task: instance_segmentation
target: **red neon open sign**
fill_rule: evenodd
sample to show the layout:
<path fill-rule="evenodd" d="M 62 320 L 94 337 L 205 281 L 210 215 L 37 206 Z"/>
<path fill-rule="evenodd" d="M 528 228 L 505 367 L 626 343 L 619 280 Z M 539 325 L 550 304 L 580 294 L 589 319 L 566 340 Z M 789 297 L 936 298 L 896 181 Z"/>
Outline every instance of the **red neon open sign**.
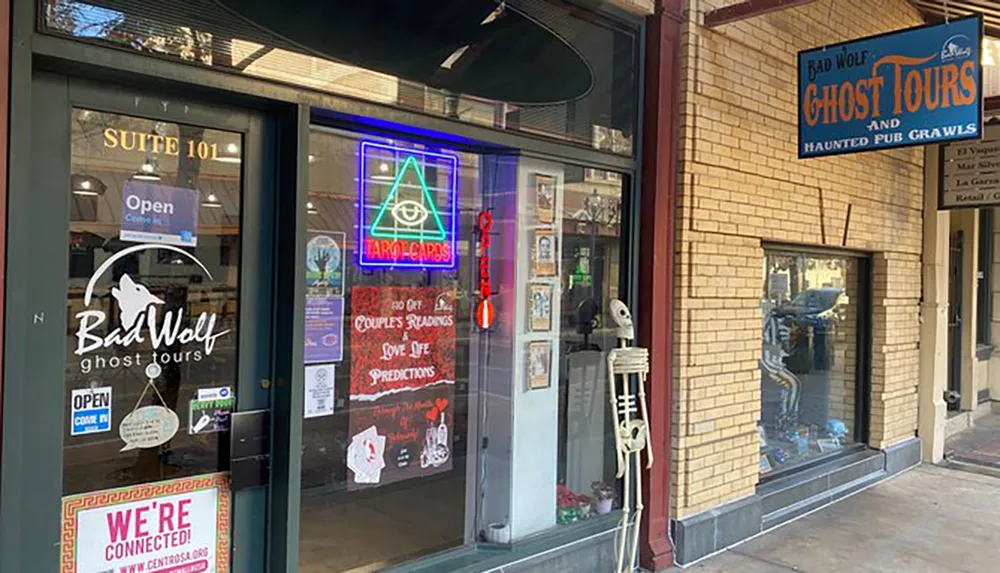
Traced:
<path fill-rule="evenodd" d="M 493 223 L 492 215 L 487 211 L 482 211 L 478 217 L 478 223 L 480 239 L 479 252 L 479 281 L 480 301 L 476 313 L 476 323 L 484 330 L 489 329 L 495 319 L 495 310 L 490 300 L 491 290 L 491 282 L 489 248 L 491 241 L 490 233 Z"/>

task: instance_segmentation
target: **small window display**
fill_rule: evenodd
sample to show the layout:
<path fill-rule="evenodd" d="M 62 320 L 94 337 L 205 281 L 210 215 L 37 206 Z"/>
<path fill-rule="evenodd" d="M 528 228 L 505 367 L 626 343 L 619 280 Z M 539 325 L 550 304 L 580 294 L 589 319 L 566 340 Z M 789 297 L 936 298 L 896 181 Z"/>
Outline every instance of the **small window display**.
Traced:
<path fill-rule="evenodd" d="M 784 470 L 841 450 L 855 441 L 856 377 L 858 354 L 858 318 L 859 306 L 857 261 L 847 257 L 768 251 L 762 305 L 763 320 L 761 366 L 761 418 L 758 426 L 761 474 Z"/>

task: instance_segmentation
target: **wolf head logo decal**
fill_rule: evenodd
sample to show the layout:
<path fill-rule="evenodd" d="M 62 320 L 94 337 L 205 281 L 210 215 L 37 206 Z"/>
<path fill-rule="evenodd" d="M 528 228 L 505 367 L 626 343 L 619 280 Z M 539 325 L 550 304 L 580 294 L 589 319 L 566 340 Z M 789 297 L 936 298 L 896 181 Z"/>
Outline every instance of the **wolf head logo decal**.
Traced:
<path fill-rule="evenodd" d="M 199 267 L 208 279 L 212 281 L 212 275 L 200 261 L 185 250 L 170 245 L 156 244 L 140 244 L 119 251 L 102 263 L 91 278 L 84 294 L 85 309 L 75 314 L 79 322 L 76 334 L 77 342 L 75 354 L 81 356 L 100 349 L 114 346 L 124 348 L 141 344 L 148 340 L 154 352 L 160 349 L 173 347 L 176 343 L 187 344 L 194 342 L 202 343 L 205 356 L 210 355 L 218 338 L 228 334 L 230 330 L 216 331 L 217 315 L 211 312 L 202 312 L 196 317 L 184 317 L 185 309 L 175 309 L 163 310 L 164 301 L 151 293 L 147 287 L 126 274 L 120 278 L 118 286 L 112 288 L 111 293 L 120 307 L 120 326 L 110 329 L 104 325 L 108 318 L 103 310 L 89 308 L 94 297 L 94 292 L 100 278 L 118 260 L 133 253 L 148 250 L 169 250 L 189 259 Z"/>
<path fill-rule="evenodd" d="M 119 303 L 121 323 L 125 330 L 130 330 L 146 309 L 153 304 L 164 304 L 164 301 L 149 292 L 148 288 L 133 281 L 126 273 L 121 279 L 118 287 L 112 288 L 112 294 Z"/>

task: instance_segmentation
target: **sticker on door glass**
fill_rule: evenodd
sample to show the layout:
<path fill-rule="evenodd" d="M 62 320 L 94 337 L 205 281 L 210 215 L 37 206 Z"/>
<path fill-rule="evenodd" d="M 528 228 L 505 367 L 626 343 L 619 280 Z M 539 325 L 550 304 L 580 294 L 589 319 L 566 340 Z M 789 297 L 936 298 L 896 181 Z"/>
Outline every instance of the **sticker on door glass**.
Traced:
<path fill-rule="evenodd" d="M 71 436 L 78 436 L 111 431 L 112 387 L 96 387 L 95 388 L 79 389 L 73 390 L 71 394 Z"/>
<path fill-rule="evenodd" d="M 228 431 L 230 427 L 230 418 L 235 402 L 231 392 L 225 392 L 226 397 L 212 397 L 201 399 L 202 390 L 199 390 L 199 399 L 192 399 L 189 404 L 189 416 L 188 433 L 192 435 L 214 433 Z"/>
<path fill-rule="evenodd" d="M 188 316 L 189 307 L 172 305 L 156 294 L 137 276 L 124 273 L 116 280 L 111 290 L 111 297 L 119 310 L 119 324 L 115 324 L 109 314 L 107 303 L 95 290 L 106 274 L 126 265 L 126 260 L 144 251 L 168 252 L 176 260 L 185 260 L 201 271 L 209 283 L 215 279 L 202 262 L 185 250 L 171 245 L 157 244 L 143 244 L 122 249 L 104 261 L 90 279 L 84 292 L 83 303 L 85 308 L 74 315 L 77 322 L 74 353 L 79 359 L 79 371 L 84 374 L 141 367 L 151 364 L 161 365 L 199 362 L 212 354 L 219 339 L 231 333 L 231 329 L 220 329 L 218 315 L 213 312 L 202 312 L 195 316 Z"/>
<path fill-rule="evenodd" d="M 232 398 L 232 388 L 227 386 L 228 387 L 206 388 L 198 388 L 197 400 L 226 400 Z"/>
<path fill-rule="evenodd" d="M 181 188 L 133 179 L 124 183 L 122 214 L 119 237 L 122 241 L 163 243 L 187 247 L 197 246 L 197 228 L 199 205 L 199 193 L 196 189 Z"/>

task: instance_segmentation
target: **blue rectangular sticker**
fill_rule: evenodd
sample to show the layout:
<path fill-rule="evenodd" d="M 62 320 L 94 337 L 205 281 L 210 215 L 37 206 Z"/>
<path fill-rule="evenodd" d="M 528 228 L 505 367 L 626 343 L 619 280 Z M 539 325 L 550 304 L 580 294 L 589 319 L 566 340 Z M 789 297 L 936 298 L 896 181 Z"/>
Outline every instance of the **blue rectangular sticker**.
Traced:
<path fill-rule="evenodd" d="M 121 241 L 140 242 L 153 242 L 188 247 L 197 246 L 197 227 L 199 212 L 199 192 L 193 189 L 181 188 L 143 181 L 129 180 L 124 184 L 120 236 Z"/>
<path fill-rule="evenodd" d="M 799 104 L 799 158 L 808 158 L 979 138 L 982 133 L 981 57 L 983 26 L 982 16 L 974 16 L 936 25 L 924 26 L 800 52 L 798 56 Z"/>
<path fill-rule="evenodd" d="M 112 387 L 94 388 L 73 390 L 71 398 L 71 436 L 77 436 L 111 431 L 111 418 Z"/>

